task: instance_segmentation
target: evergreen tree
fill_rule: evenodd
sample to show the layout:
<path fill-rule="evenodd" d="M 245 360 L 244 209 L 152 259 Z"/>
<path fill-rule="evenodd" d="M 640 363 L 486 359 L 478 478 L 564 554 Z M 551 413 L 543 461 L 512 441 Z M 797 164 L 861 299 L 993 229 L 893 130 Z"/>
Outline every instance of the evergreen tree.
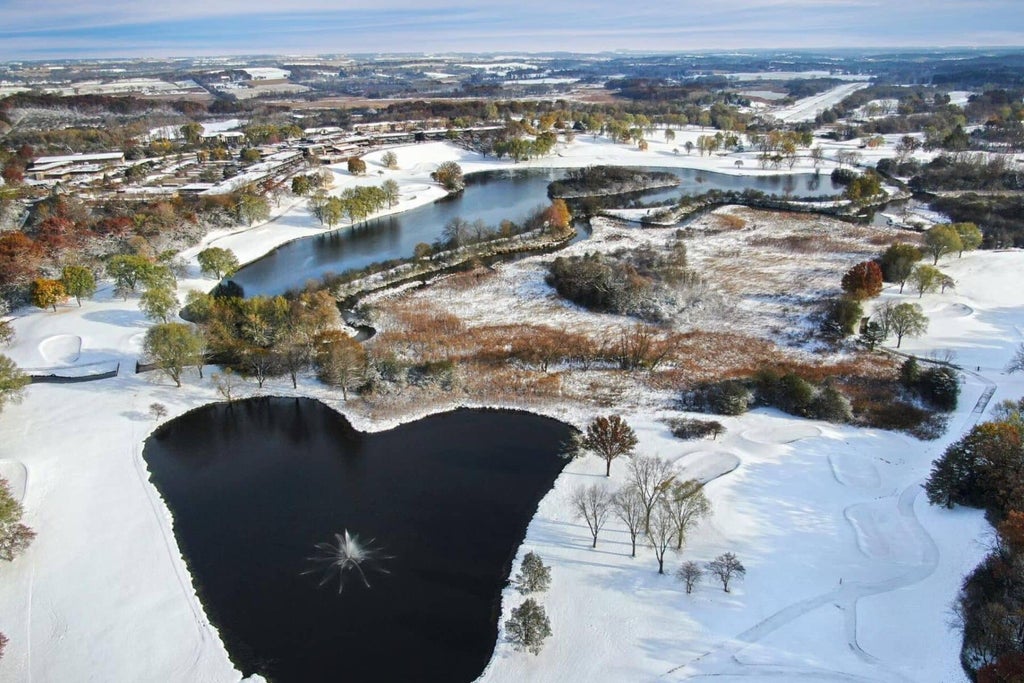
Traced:
<path fill-rule="evenodd" d="M 540 556 L 531 551 L 525 555 L 519 572 L 513 582 L 518 592 L 525 595 L 532 593 L 546 591 L 550 584 L 550 568 L 544 564 Z"/>
<path fill-rule="evenodd" d="M 528 651 L 535 655 L 539 654 L 543 646 L 543 641 L 552 634 L 550 623 L 543 607 L 531 598 L 527 598 L 520 607 L 512 609 L 511 618 L 505 621 L 506 637 L 517 651 Z"/>

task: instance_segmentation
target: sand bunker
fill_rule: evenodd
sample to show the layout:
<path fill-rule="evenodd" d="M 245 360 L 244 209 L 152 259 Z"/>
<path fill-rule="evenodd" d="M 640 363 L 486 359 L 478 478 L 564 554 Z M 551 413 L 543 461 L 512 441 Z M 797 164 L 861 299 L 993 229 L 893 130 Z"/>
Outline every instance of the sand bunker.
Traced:
<path fill-rule="evenodd" d="M 680 468 L 682 479 L 695 479 L 705 484 L 735 470 L 741 463 L 740 457 L 732 453 L 712 452 L 697 452 L 683 457 L 674 463 Z"/>
<path fill-rule="evenodd" d="M 829 455 L 828 457 L 834 476 L 839 483 L 848 486 L 866 488 L 877 488 L 882 484 L 877 467 L 868 457 L 854 453 L 839 451 Z"/>
<path fill-rule="evenodd" d="M 803 439 L 821 436 L 822 432 L 818 427 L 807 424 L 793 423 L 774 427 L 755 428 L 742 433 L 742 437 L 752 442 L 764 444 L 789 444 Z"/>
<path fill-rule="evenodd" d="M 943 316 L 950 317 L 968 317 L 974 313 L 974 309 L 964 304 L 958 303 L 950 303 L 940 311 Z"/>
<path fill-rule="evenodd" d="M 56 364 L 68 364 L 76 362 L 80 357 L 82 342 L 81 337 L 76 335 L 55 335 L 41 341 L 38 348 L 41 356 L 46 362 Z"/>

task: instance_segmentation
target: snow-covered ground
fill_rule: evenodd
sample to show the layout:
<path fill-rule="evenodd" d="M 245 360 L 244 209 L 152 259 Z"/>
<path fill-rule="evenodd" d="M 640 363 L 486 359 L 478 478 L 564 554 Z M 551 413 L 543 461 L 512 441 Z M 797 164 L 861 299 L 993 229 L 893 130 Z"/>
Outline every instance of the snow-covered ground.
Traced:
<path fill-rule="evenodd" d="M 925 503 L 918 486 L 940 449 L 980 417 L 971 410 L 989 382 L 998 384 L 995 400 L 1024 393 L 1022 381 L 999 373 L 1023 334 L 1024 252 L 985 252 L 939 264 L 958 281 L 956 292 L 922 299 L 932 320 L 931 335 L 903 344 L 916 353 L 953 350 L 961 361 L 981 370 L 967 376 L 960 406 L 943 441 L 924 444 L 902 435 L 801 421 L 768 410 L 724 420 L 729 432 L 716 442 L 679 442 L 658 421 L 657 396 L 621 408 L 640 435 L 641 451 L 673 459 L 686 472 L 709 476 L 732 469 L 707 485 L 716 512 L 691 537 L 682 557 L 702 561 L 730 549 L 745 562 L 749 575 L 728 594 L 706 583 L 689 596 L 673 578 L 658 576 L 650 550 L 629 559 L 624 533 L 613 523 L 590 551 L 585 527 L 571 518 L 565 496 L 579 483 L 603 482 L 596 460 L 573 461 L 542 502 L 519 555 L 536 549 L 553 568 L 553 587 L 543 598 L 555 633 L 539 657 L 515 653 L 501 641 L 483 680 L 631 680 L 753 676 L 757 679 L 960 681 L 957 634 L 947 629 L 946 608 L 961 578 L 983 555 L 986 525 L 978 512 L 934 510 Z M 0 565 L 0 630 L 11 638 L 0 666 L 0 681 L 236 681 L 240 678 L 203 611 L 173 537 L 170 514 L 149 481 L 140 445 L 156 425 L 147 408 L 156 401 L 168 408 L 168 419 L 218 398 L 210 380 L 188 376 L 181 390 L 155 374 L 132 374 L 146 322 L 133 299 L 123 303 L 106 287 L 92 300 L 51 311 L 21 311 L 14 322 L 18 340 L 6 353 L 23 365 L 41 369 L 89 362 L 121 362 L 121 374 L 113 379 L 79 385 L 32 385 L 21 404 L 6 407 L 0 419 L 0 471 L 24 491 L 25 519 L 39 534 L 31 548 L 16 562 Z M 701 131 L 688 128 L 670 145 L 654 142 L 647 153 L 583 136 L 555 157 L 526 164 L 542 166 L 605 163 L 691 166 L 734 173 L 733 158 L 677 155 L 670 150 Z M 442 191 L 424 179 L 440 160 L 457 159 L 466 171 L 511 165 L 440 144 L 398 148 L 400 171 L 384 171 L 403 185 L 403 209 L 434 200 Z M 299 201 L 280 207 L 274 220 L 253 229 L 212 235 L 206 242 L 232 248 L 246 261 L 284 241 L 322 232 Z M 387 429 L 394 421 L 373 423 L 347 409 L 340 398 L 305 376 L 297 393 L 317 397 L 351 416 L 359 429 Z M 553 405 L 543 411 L 581 425 L 590 416 L 569 406 Z M 336 170 L 335 193 L 351 183 L 378 183 L 382 176 L 355 178 Z M 266 393 L 293 395 L 289 381 L 270 381 Z M 182 287 L 210 287 L 193 264 L 193 276 Z M 616 462 L 610 486 L 621 482 L 625 463 Z M 503 620 L 520 598 L 506 592 Z M 378 156 L 368 156 L 371 175 L 381 170 Z"/>
<path fill-rule="evenodd" d="M 673 571 L 682 560 L 706 561 L 725 551 L 735 552 L 746 565 L 748 575 L 727 594 L 707 579 L 689 596 L 680 581 L 656 574 L 656 561 L 649 549 L 630 559 L 628 534 L 620 524 L 611 522 L 592 551 L 586 526 L 572 515 L 568 499 L 575 486 L 600 482 L 614 490 L 625 480 L 625 463 L 613 463 L 611 481 L 604 480 L 601 461 L 574 462 L 542 503 L 519 554 L 534 550 L 553 565 L 553 587 L 543 598 L 555 636 L 538 658 L 520 655 L 503 642 L 482 680 L 500 681 L 741 679 L 748 680 L 963 681 L 958 659 L 959 634 L 949 628 L 949 607 L 962 577 L 984 556 L 987 526 L 980 511 L 939 509 L 928 505 L 920 486 L 933 460 L 947 445 L 984 416 L 974 410 L 987 387 L 998 387 L 992 402 L 1024 394 L 1024 380 L 1000 372 L 1024 336 L 1024 307 L 1019 288 L 1024 252 L 975 253 L 939 264 L 958 281 L 957 293 L 927 294 L 921 300 L 931 320 L 929 336 L 903 342 L 903 350 L 925 356 L 950 352 L 967 367 L 961 400 L 945 438 L 925 443 L 904 435 L 796 419 L 768 409 L 737 418 L 722 418 L 728 433 L 715 441 L 674 441 L 659 418 L 678 413 L 649 410 L 626 416 L 638 431 L 641 452 L 672 459 L 686 477 L 728 471 L 706 486 L 715 511 L 671 562 Z M 504 619 L 522 598 L 509 589 L 504 594 Z M 916 302 L 917 294 L 900 295 L 890 287 L 883 297 Z"/>
<path fill-rule="evenodd" d="M 856 82 L 839 86 L 825 92 L 799 100 L 789 107 L 779 108 L 773 112 L 774 117 L 780 121 L 788 123 L 795 123 L 814 120 L 817 114 L 835 105 L 857 90 L 867 87 L 869 83 L 863 82 Z"/>

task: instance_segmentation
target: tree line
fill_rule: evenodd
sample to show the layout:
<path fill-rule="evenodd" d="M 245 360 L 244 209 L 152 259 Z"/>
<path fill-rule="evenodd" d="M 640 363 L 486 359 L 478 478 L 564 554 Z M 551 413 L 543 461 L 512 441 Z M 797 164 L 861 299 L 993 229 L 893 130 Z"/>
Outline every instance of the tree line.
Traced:
<path fill-rule="evenodd" d="M 995 540 L 987 557 L 964 580 L 953 605 L 954 622 L 962 632 L 961 664 L 973 680 L 995 683 L 1020 680 L 1024 673 L 1024 513 L 1019 510 L 1024 496 L 1024 400 L 1006 400 L 995 407 L 991 420 L 977 425 L 952 445 L 935 462 L 924 487 L 930 503 L 950 508 L 961 505 L 984 509 L 989 520 L 996 528 Z"/>

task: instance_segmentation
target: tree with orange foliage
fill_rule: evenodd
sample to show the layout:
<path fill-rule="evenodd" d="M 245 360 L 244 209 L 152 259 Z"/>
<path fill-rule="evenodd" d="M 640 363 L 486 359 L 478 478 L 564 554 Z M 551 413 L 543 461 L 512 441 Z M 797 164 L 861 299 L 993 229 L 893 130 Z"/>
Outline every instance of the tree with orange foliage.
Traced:
<path fill-rule="evenodd" d="M 57 304 L 62 302 L 67 298 L 67 294 L 63 284 L 58 280 L 42 278 L 38 278 L 32 281 L 31 288 L 31 298 L 33 305 L 42 308 L 52 307 L 55 313 Z"/>
<path fill-rule="evenodd" d="M 865 261 L 855 265 L 842 277 L 841 288 L 852 297 L 859 300 L 876 297 L 881 293 L 883 286 L 883 277 L 879 265 L 873 261 Z"/>
<path fill-rule="evenodd" d="M 571 218 L 571 213 L 563 199 L 555 199 L 545 211 L 544 220 L 548 224 L 550 232 L 562 232 L 570 226 Z"/>

